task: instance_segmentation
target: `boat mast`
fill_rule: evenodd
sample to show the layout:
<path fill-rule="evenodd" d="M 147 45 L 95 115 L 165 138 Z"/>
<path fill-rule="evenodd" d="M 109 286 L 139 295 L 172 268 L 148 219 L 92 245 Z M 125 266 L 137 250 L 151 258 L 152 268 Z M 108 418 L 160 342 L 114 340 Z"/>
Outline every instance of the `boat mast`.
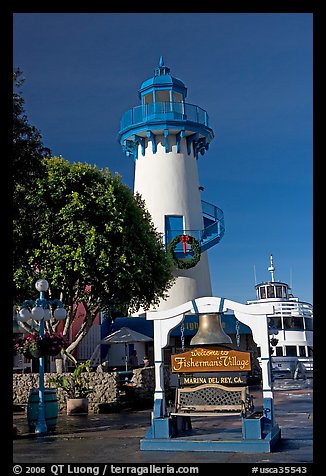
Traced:
<path fill-rule="evenodd" d="M 273 265 L 273 257 L 271 253 L 270 258 L 270 266 L 268 267 L 268 271 L 272 272 L 271 273 L 271 282 L 274 282 L 274 275 L 275 267 Z"/>

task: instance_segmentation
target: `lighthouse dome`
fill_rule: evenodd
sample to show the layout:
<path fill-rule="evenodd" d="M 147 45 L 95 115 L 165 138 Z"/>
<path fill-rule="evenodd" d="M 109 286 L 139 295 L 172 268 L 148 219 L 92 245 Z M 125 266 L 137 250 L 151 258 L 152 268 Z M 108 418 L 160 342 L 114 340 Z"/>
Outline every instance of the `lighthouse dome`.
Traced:
<path fill-rule="evenodd" d="M 154 76 L 144 81 L 141 86 L 139 90 L 139 94 L 140 100 L 148 91 L 152 91 L 154 89 L 170 89 L 174 91 L 178 92 L 182 95 L 182 99 L 185 99 L 187 95 L 187 89 L 184 83 L 180 79 L 173 77 L 170 73 L 170 68 L 164 65 L 164 61 L 162 55 L 160 58 L 159 65 L 154 72 Z"/>

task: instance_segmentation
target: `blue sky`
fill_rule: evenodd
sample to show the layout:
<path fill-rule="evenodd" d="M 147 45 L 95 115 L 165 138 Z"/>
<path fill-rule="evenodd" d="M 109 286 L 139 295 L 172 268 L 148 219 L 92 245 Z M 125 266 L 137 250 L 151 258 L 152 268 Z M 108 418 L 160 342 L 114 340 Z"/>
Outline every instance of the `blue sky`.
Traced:
<path fill-rule="evenodd" d="M 201 198 L 224 210 L 226 231 L 222 241 L 208 252 L 214 295 L 242 302 L 255 297 L 255 275 L 258 282 L 269 279 L 269 255 L 273 253 L 276 279 L 291 284 L 293 294 L 308 302 L 313 301 L 313 175 L 312 119 L 313 71 L 312 57 L 313 19 L 312 13 L 15 13 L 14 17 L 13 62 L 24 74 L 23 96 L 29 121 L 40 130 L 45 145 L 71 162 L 88 162 L 121 174 L 124 183 L 133 188 L 134 163 L 132 159 L 125 157 L 117 140 L 120 118 L 125 111 L 139 104 L 138 90 L 142 82 L 153 75 L 161 54 L 174 77 L 182 79 L 188 89 L 187 102 L 200 106 L 207 111 L 215 136 L 206 154 L 198 160 L 200 181 L 205 190 Z"/>

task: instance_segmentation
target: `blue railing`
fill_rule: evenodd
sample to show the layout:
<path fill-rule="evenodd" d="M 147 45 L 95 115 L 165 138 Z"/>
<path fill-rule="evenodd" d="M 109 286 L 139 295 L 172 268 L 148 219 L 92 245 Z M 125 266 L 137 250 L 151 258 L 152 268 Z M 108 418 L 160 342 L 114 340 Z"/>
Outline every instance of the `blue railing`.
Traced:
<path fill-rule="evenodd" d="M 207 202 L 202 200 L 202 202 L 201 200 L 203 214 L 209 218 L 220 221 L 223 223 L 223 228 L 224 226 L 224 214 L 222 210 L 216 206 Z"/>
<path fill-rule="evenodd" d="M 198 240 L 201 246 L 207 242 L 212 240 L 218 238 L 218 242 L 224 234 L 224 226 L 222 226 L 221 222 L 218 221 L 205 228 L 202 230 L 171 230 L 167 231 L 166 236 L 166 245 L 174 238 L 178 235 L 190 235 Z M 176 251 L 182 251 L 183 247 L 180 242 L 176 247 Z"/>
<path fill-rule="evenodd" d="M 208 116 L 206 111 L 199 107 L 194 105 L 180 102 L 156 102 L 142 105 L 130 109 L 124 113 L 120 122 L 120 129 L 121 131 L 128 127 L 145 122 L 149 120 L 173 120 L 190 121 L 208 126 Z"/>
<path fill-rule="evenodd" d="M 203 229 L 199 230 L 168 230 L 166 234 L 166 245 L 174 238 L 178 235 L 182 235 L 183 234 L 192 236 L 198 240 L 202 251 L 204 251 L 220 241 L 224 234 L 225 230 L 223 210 L 207 202 L 202 201 L 202 207 L 203 215 L 207 217 L 211 223 Z M 175 252 L 183 252 L 183 247 L 182 243 L 178 243 L 175 249 Z"/>
<path fill-rule="evenodd" d="M 167 244 L 174 238 L 179 235 L 189 235 L 193 237 L 199 241 L 199 244 L 202 240 L 203 230 L 185 230 L 181 229 L 183 230 L 168 230 L 166 233 L 166 242 Z M 181 243 L 177 243 L 176 250 L 178 250 L 182 251 L 183 247 Z"/>

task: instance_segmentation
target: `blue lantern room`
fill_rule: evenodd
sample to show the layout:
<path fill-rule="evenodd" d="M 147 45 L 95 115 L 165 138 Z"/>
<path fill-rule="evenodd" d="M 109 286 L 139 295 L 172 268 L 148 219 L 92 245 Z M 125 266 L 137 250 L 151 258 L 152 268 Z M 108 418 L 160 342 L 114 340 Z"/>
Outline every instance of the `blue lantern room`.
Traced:
<path fill-rule="evenodd" d="M 155 70 L 155 76 L 143 82 L 139 91 L 139 97 L 143 106 L 155 103 L 183 103 L 187 95 L 187 89 L 182 81 L 170 75 L 170 68 L 165 66 L 161 55 L 159 65 Z"/>
<path fill-rule="evenodd" d="M 152 142 L 152 150 L 156 154 L 156 135 L 164 135 L 166 152 L 169 150 L 168 137 L 170 133 L 176 136 L 177 152 L 180 152 L 180 140 L 185 136 L 189 155 L 193 146 L 194 155 L 198 158 L 198 153 L 204 154 L 214 136 L 213 130 L 209 126 L 209 121 L 207 112 L 198 106 L 185 102 L 187 95 L 187 89 L 184 83 L 170 74 L 170 68 L 164 65 L 162 55 L 158 66 L 154 71 L 154 76 L 143 82 L 139 90 L 139 98 L 142 104 L 132 108 L 123 114 L 120 124 L 120 130 L 118 134 L 118 139 L 127 156 L 132 155 L 136 160 L 138 156 L 138 146 L 141 145 L 142 155 L 145 155 L 145 138 Z"/>

